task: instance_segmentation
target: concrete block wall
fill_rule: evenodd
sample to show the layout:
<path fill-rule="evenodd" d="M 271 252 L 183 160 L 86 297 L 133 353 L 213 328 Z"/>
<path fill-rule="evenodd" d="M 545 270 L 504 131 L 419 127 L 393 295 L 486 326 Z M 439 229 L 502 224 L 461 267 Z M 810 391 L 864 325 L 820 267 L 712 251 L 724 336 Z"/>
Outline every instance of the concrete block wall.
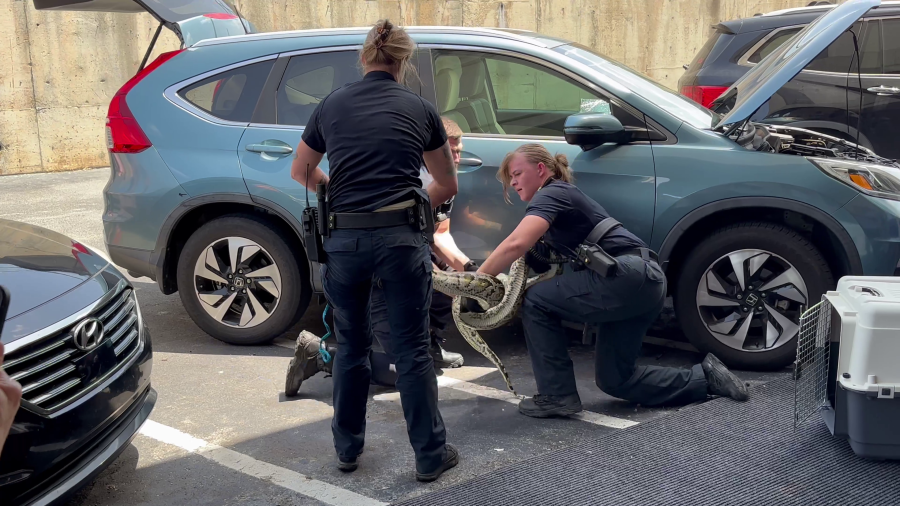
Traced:
<path fill-rule="evenodd" d="M 105 118 L 111 97 L 136 71 L 158 23 L 148 14 L 81 13 L 36 11 L 31 0 L 0 0 L 0 175 L 35 172 L 74 170 L 109 165 L 105 142 Z M 569 39 L 588 45 L 673 89 L 687 64 L 709 36 L 710 26 L 721 21 L 784 8 L 807 5 L 809 0 L 335 0 L 237 0 L 237 8 L 262 31 L 369 25 L 385 16 L 402 25 L 439 25 L 492 26 L 526 29 Z M 178 39 L 164 28 L 150 61 L 162 52 L 178 48 Z"/>

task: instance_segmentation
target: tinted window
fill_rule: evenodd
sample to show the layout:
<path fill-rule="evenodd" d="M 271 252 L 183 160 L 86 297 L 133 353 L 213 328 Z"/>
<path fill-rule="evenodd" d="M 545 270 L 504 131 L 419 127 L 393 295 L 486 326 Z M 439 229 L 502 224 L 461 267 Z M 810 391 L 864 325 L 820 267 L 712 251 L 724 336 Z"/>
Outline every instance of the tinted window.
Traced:
<path fill-rule="evenodd" d="M 317 105 L 334 90 L 352 82 L 359 81 L 363 77 L 358 64 L 358 53 L 353 51 L 342 51 L 344 52 L 320 53 L 296 56 L 291 58 L 277 92 L 276 98 L 277 124 L 304 126 Z"/>
<path fill-rule="evenodd" d="M 860 72 L 870 74 L 882 74 L 881 31 L 881 23 L 877 20 L 866 23 L 867 27 L 860 45 L 861 59 L 861 65 Z"/>
<path fill-rule="evenodd" d="M 458 51 L 436 54 L 434 65 L 438 113 L 456 121 L 464 133 L 487 133 L 517 135 L 562 136 L 565 117 L 577 112 L 598 112 L 616 115 L 625 126 L 643 127 L 645 123 L 611 102 L 609 98 L 586 88 L 572 80 L 544 66 L 520 59 L 491 54 Z"/>
<path fill-rule="evenodd" d="M 900 74 L 900 19 L 883 20 L 883 64 L 884 66 L 883 73 L 888 74 Z"/>
<path fill-rule="evenodd" d="M 179 91 L 179 95 L 192 104 L 208 113 L 225 120 L 241 122 L 249 122 L 263 87 L 275 60 L 266 61 L 248 65 L 227 71 L 195 83 Z"/>
<path fill-rule="evenodd" d="M 805 70 L 813 70 L 840 73 L 846 73 L 850 71 L 851 59 L 854 55 L 855 51 L 853 36 L 850 32 L 845 31 L 831 44 L 827 47 L 809 63 Z M 861 33 L 860 24 L 856 23 L 852 29 L 857 34 Z"/>
<path fill-rule="evenodd" d="M 775 33 L 771 36 L 758 48 L 754 52 L 748 59 L 747 61 L 751 63 L 758 63 L 786 41 L 798 33 L 802 27 L 798 27 L 796 28 L 785 29 Z"/>
<path fill-rule="evenodd" d="M 713 48 L 722 34 L 715 27 L 711 31 L 710 35 L 705 43 L 700 49 L 688 67 L 688 70 L 694 70 L 695 67 L 702 68 L 706 62 L 706 60 Z"/>

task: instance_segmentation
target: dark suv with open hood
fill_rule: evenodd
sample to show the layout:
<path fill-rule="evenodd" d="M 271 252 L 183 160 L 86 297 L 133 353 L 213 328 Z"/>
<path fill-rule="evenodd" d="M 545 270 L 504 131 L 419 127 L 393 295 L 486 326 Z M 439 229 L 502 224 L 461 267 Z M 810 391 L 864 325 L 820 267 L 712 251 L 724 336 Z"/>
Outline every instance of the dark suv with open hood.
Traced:
<path fill-rule="evenodd" d="M 55 505 L 97 475 L 126 448 L 155 405 L 156 393 L 150 385 L 151 359 L 150 338 L 132 285 L 115 267 L 95 251 L 57 232 L 0 218 L 0 284 L 11 294 L 5 321 L 0 321 L 0 338 L 5 348 L 4 370 L 22 385 L 23 398 L 0 458 L 0 505 Z"/>
<path fill-rule="evenodd" d="M 855 142 L 887 158 L 900 160 L 900 145 L 894 137 L 900 118 L 900 2 L 887 1 L 870 10 L 822 51 L 798 74 L 773 95 L 757 112 L 753 119 L 771 124 L 805 128 Z M 834 9 L 835 5 L 824 2 L 812 2 L 818 5 L 782 10 L 719 23 L 712 28 L 709 37 L 678 82 L 678 88 L 682 94 L 707 107 L 742 76 L 813 21 Z"/>

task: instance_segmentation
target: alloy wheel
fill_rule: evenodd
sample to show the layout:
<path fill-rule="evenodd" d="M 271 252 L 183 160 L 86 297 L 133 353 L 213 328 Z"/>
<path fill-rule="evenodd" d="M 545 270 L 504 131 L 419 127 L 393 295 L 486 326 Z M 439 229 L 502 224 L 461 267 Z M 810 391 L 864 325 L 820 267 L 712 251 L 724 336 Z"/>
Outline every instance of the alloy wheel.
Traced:
<path fill-rule="evenodd" d="M 800 316 L 808 306 L 808 293 L 806 285 L 799 271 L 785 259 L 771 252 L 755 249 L 743 249 L 726 254 L 711 264 L 701 278 L 697 290 L 696 301 L 701 320 L 712 335 L 723 344 L 737 350 L 752 352 L 768 351 L 787 344 L 798 333 Z"/>
<path fill-rule="evenodd" d="M 219 323 L 235 328 L 250 328 L 265 322 L 275 310 L 281 297 L 282 281 L 281 274 L 271 255 L 260 245 L 254 241 L 238 237 L 226 237 L 209 244 L 197 259 L 194 270 L 194 288 L 204 310 Z"/>

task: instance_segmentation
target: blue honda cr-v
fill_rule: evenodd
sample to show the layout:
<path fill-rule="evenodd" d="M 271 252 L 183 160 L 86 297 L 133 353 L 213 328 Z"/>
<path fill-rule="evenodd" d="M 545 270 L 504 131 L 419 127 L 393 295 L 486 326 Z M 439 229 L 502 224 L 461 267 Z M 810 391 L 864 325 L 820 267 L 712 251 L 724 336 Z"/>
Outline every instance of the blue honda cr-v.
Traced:
<path fill-rule="evenodd" d="M 758 123 L 754 115 L 769 98 L 879 0 L 850 0 L 824 14 L 766 57 L 725 92 L 713 112 L 580 44 L 531 32 L 457 27 L 418 27 L 408 29 L 418 44 L 416 65 L 420 79 L 409 85 L 459 124 L 466 133 L 451 231 L 463 252 L 483 261 L 524 215 L 524 203 L 506 204 L 495 173 L 504 155 L 523 142 L 538 142 L 570 157 L 578 185 L 657 251 L 664 264 L 681 328 L 697 349 L 715 352 L 732 366 L 758 369 L 785 366 L 793 360 L 800 314 L 845 274 L 894 275 L 900 258 L 900 171 L 895 164 L 848 142 L 801 129 Z M 196 323 L 209 334 L 228 343 L 261 343 L 280 335 L 302 316 L 313 294 L 322 291 L 317 266 L 306 259 L 299 220 L 308 195 L 289 175 L 292 152 L 315 105 L 338 86 L 360 79 L 358 53 L 366 28 L 257 33 L 220 0 L 200 0 L 168 10 L 169 1 L 34 0 L 37 6 L 75 10 L 144 5 L 184 41 L 183 49 L 162 55 L 125 84 L 110 104 L 108 126 L 111 177 L 104 191 L 106 244 L 113 260 L 133 273 L 155 279 L 164 293 L 180 292 L 183 304 Z M 578 137 L 599 146 L 586 150 L 565 141 L 566 118 L 581 113 L 614 117 L 622 127 Z"/>

